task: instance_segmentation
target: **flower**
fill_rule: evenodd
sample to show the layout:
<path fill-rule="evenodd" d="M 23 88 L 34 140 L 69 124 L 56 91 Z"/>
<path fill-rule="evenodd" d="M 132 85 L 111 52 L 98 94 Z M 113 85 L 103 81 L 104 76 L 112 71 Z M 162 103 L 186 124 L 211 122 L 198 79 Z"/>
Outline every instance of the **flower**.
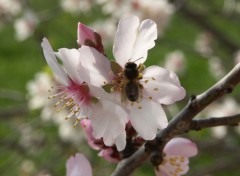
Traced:
<path fill-rule="evenodd" d="M 78 153 L 74 155 L 76 156 L 71 156 L 67 161 L 66 165 L 67 173 L 66 175 L 69 176 L 92 176 L 92 168 L 90 163 L 86 157 L 83 154 L 79 153 Z"/>
<path fill-rule="evenodd" d="M 155 169 L 156 176 L 178 176 L 186 174 L 189 169 L 188 162 L 189 164 L 189 160 L 188 158 L 196 155 L 198 151 L 195 143 L 193 143 L 189 140 L 185 138 L 173 138 L 173 139 L 169 141 L 166 145 L 164 149 L 165 156 L 164 156 L 162 164 L 161 163 L 158 167 L 156 171 Z"/>
<path fill-rule="evenodd" d="M 67 109 L 70 111 L 66 117 L 66 119 L 70 118 L 74 116 L 77 118 L 75 125 L 83 118 L 90 118 L 93 122 L 93 118 L 95 123 L 93 126 L 94 131 L 93 132 L 94 137 L 99 138 L 103 137 L 104 144 L 111 147 L 114 143 L 119 151 L 124 150 L 126 143 L 126 137 L 125 126 L 127 122 L 127 114 L 125 110 L 108 98 L 103 90 L 86 84 L 83 80 L 80 75 L 77 71 L 77 67 L 79 62 L 80 57 L 80 53 L 77 49 L 73 49 L 61 48 L 55 53 L 52 48 L 47 39 L 45 37 L 41 43 L 46 61 L 61 83 L 62 85 L 56 87 L 57 92 L 49 98 L 57 98 L 59 99 L 55 105 L 57 107 L 61 107 L 57 110 Z M 58 62 L 56 56 L 62 61 L 63 65 Z M 112 131 L 110 134 L 108 130 Z"/>
<path fill-rule="evenodd" d="M 171 104 L 181 99 L 185 96 L 185 90 L 181 86 L 176 74 L 163 68 L 156 66 L 151 66 L 145 69 L 143 65 L 147 58 L 148 50 L 154 47 L 157 36 L 157 30 L 155 22 L 148 19 L 140 23 L 138 17 L 134 16 L 128 17 L 120 20 L 116 34 L 113 48 L 113 52 L 116 62 L 114 61 L 109 62 L 105 55 L 101 54 L 94 48 L 83 45 L 79 50 L 80 52 L 80 63 L 78 67 L 78 70 L 84 81 L 86 81 L 89 85 L 93 85 L 97 87 L 101 87 L 118 101 L 123 107 L 127 109 L 128 114 L 128 118 L 134 128 L 139 134 L 142 137 L 146 140 L 150 140 L 154 139 L 158 130 L 166 127 L 168 123 L 166 116 L 161 104 Z M 128 81 L 124 75 L 125 67 L 127 63 L 133 63 L 137 65 L 138 77 L 132 82 L 138 84 L 139 95 L 138 101 L 131 101 L 127 99 L 124 87 Z M 93 129 L 95 130 L 95 126 L 99 126 L 93 118 L 92 120 Z M 107 133 L 110 133 L 116 129 L 109 129 Z M 106 122 L 112 119 L 112 116 L 109 119 L 105 118 Z"/>

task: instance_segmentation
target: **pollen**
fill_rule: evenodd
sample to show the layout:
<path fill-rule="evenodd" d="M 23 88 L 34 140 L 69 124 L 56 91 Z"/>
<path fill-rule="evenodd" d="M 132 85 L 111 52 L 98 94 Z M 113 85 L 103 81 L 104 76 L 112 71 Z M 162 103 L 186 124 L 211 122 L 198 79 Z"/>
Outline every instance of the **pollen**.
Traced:
<path fill-rule="evenodd" d="M 156 91 L 160 90 L 157 88 L 152 89 L 155 91 Z"/>
<path fill-rule="evenodd" d="M 151 96 L 148 97 L 151 101 L 152 97 Z"/>
<path fill-rule="evenodd" d="M 156 80 L 153 76 L 152 79 L 152 80 Z"/>
<path fill-rule="evenodd" d="M 144 82 L 146 85 L 149 81 L 150 80 L 145 80 Z"/>
<path fill-rule="evenodd" d="M 140 107 L 139 105 L 138 109 L 142 109 L 141 105 Z"/>

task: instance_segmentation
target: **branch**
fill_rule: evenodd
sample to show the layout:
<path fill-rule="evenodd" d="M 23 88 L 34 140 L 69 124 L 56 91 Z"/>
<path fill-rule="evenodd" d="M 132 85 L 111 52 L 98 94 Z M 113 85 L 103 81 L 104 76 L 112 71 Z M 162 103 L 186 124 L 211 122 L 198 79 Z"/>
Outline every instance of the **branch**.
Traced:
<path fill-rule="evenodd" d="M 118 166 L 114 172 L 113 172 L 112 176 L 126 176 L 130 174 L 138 167 L 143 164 L 145 160 L 147 160 L 150 156 L 150 159 L 155 166 L 159 165 L 162 161 L 163 155 L 162 151 L 167 142 L 175 136 L 186 132 L 190 130 L 192 119 L 201 111 L 212 102 L 218 99 L 226 94 L 231 93 L 235 87 L 240 81 L 240 63 L 234 67 L 228 74 L 217 83 L 209 89 L 203 93 L 197 96 L 192 96 L 189 102 L 182 111 L 177 114 L 170 122 L 167 128 L 163 129 L 164 130 L 159 131 L 155 140 L 146 142 L 145 146 L 142 147 L 130 157 L 120 162 Z"/>
<path fill-rule="evenodd" d="M 189 130 L 200 130 L 204 128 L 207 128 L 221 126 L 235 126 L 239 125 L 240 121 L 240 114 L 238 114 L 236 115 L 224 117 L 213 117 L 205 119 L 192 120 L 191 124 L 190 125 Z"/>

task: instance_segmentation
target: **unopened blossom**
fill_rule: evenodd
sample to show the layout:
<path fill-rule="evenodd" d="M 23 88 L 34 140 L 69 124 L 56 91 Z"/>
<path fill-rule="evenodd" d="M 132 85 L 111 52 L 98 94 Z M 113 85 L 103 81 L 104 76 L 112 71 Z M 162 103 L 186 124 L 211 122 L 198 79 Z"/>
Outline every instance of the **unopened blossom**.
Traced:
<path fill-rule="evenodd" d="M 67 160 L 66 167 L 66 176 L 92 176 L 92 169 L 91 165 L 89 161 L 83 154 L 79 153 L 78 153 L 74 155 L 76 156 L 72 156 Z"/>
<path fill-rule="evenodd" d="M 83 79 L 85 81 L 89 84 L 98 87 L 102 87 L 109 95 L 113 97 L 127 109 L 129 119 L 133 127 L 138 133 L 142 137 L 146 140 L 150 140 L 154 139 L 158 130 L 166 127 L 168 123 L 166 116 L 161 104 L 171 104 L 182 99 L 185 95 L 185 91 L 183 87 L 181 87 L 179 80 L 175 73 L 157 66 L 151 66 L 145 69 L 143 65 L 147 58 L 148 50 L 154 47 L 157 36 L 157 30 L 155 22 L 149 19 L 141 22 L 136 16 L 129 16 L 131 17 L 124 18 L 120 20 L 116 34 L 113 49 L 113 54 L 116 60 L 109 62 L 105 55 L 101 54 L 94 48 L 86 46 L 82 46 L 79 50 L 81 59 L 79 66 L 79 72 Z M 127 99 L 124 90 L 124 84 L 128 81 L 124 76 L 125 65 L 129 63 L 135 63 L 138 67 L 141 78 L 140 77 L 135 80 L 138 85 L 143 88 L 139 88 L 140 95 L 137 101 L 131 101 Z M 93 129 L 99 125 L 93 117 L 92 120 Z M 109 129 L 108 132 L 111 133 L 113 129 Z M 110 119 L 105 118 L 106 121 L 112 120 Z M 95 138 L 102 137 L 103 136 L 100 135 Z M 106 89 L 110 88 L 109 91 Z"/>
<path fill-rule="evenodd" d="M 180 176 L 185 174 L 188 172 L 189 168 L 188 163 L 189 165 L 189 158 L 195 156 L 198 152 L 196 144 L 185 138 L 174 138 L 168 142 L 165 147 L 163 151 L 165 155 L 162 162 L 155 171 L 156 175 L 157 176 Z"/>
<path fill-rule="evenodd" d="M 103 48 L 101 36 L 95 31 L 87 26 L 79 22 L 78 25 L 78 29 L 77 34 L 78 32 L 78 38 L 77 42 L 80 47 L 83 45 L 84 45 L 96 48 L 100 53 L 104 53 L 104 48 Z"/>
<path fill-rule="evenodd" d="M 58 109 L 57 111 L 64 109 L 70 110 L 66 118 L 77 117 L 76 125 L 78 121 L 84 118 L 91 118 L 97 124 L 92 126 L 94 130 L 93 134 L 97 139 L 103 137 L 104 145 L 111 146 L 115 144 L 119 151 L 124 149 L 126 144 L 126 140 L 125 125 L 127 122 L 127 115 L 124 109 L 112 101 L 105 95 L 106 93 L 98 88 L 88 85 L 82 79 L 81 75 L 78 73 L 77 69 L 78 63 L 79 65 L 80 54 L 79 50 L 75 49 L 71 49 L 63 48 L 59 49 L 58 52 L 54 52 L 51 46 L 46 38 L 44 38 L 42 43 L 41 43 L 46 61 L 58 79 L 61 83 L 61 85 L 56 87 L 51 88 L 58 90 L 53 95 L 48 98 L 53 99 L 59 99 L 55 105 Z M 63 65 L 58 62 L 56 56 L 62 61 Z M 112 130 L 110 134 L 108 130 Z M 89 59 L 87 58 L 81 58 L 84 59 Z"/>

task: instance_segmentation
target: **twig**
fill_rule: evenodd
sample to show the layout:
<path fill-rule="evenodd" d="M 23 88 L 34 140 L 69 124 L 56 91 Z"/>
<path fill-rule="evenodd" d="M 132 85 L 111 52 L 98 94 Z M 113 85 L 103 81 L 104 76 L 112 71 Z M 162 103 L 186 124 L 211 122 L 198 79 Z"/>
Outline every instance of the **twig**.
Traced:
<path fill-rule="evenodd" d="M 145 147 L 146 148 L 142 147 L 130 157 L 120 162 L 118 166 L 114 172 L 113 172 L 112 176 L 125 176 L 129 175 L 139 166 L 146 160 L 150 157 L 150 159 L 154 165 L 158 165 L 162 162 L 163 155 L 162 151 L 167 142 L 175 136 L 186 132 L 190 130 L 191 123 L 193 118 L 201 111 L 212 102 L 225 95 L 232 92 L 235 87 L 240 81 L 240 64 L 238 64 L 223 78 L 217 83 L 212 87 L 203 93 L 197 96 L 193 96 L 189 102 L 182 111 L 173 118 L 169 123 L 168 127 L 159 132 L 155 140 L 146 142 Z"/>
<path fill-rule="evenodd" d="M 213 117 L 205 119 L 192 120 L 189 130 L 200 130 L 204 128 L 207 128 L 219 126 L 237 126 L 240 122 L 240 114 L 238 114 L 236 115 L 224 117 Z"/>

